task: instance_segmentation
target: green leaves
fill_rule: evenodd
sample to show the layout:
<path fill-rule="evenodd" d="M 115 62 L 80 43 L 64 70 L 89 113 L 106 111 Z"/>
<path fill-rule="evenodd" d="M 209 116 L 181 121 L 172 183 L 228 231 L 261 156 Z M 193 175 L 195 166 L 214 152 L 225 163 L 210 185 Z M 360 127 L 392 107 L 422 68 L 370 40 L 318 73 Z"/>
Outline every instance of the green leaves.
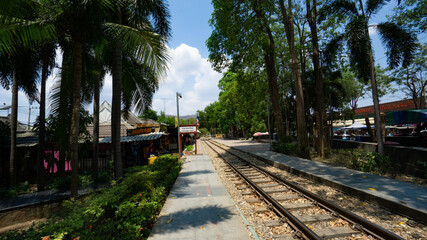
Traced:
<path fill-rule="evenodd" d="M 82 200 L 70 201 L 64 201 L 63 205 L 65 216 L 62 218 L 53 219 L 46 224 L 41 225 L 31 229 L 17 233 L 10 232 L 6 234 L 1 234 L 0 239 L 40 239 L 46 236 L 56 237 L 56 239 L 72 239 L 76 237 L 83 239 L 136 239 L 147 238 L 153 223 L 164 202 L 168 192 L 171 188 L 180 170 L 181 163 L 177 161 L 177 158 L 171 155 L 163 155 L 157 159 L 153 165 L 139 166 L 127 169 L 127 173 L 121 182 L 111 188 L 105 189 L 100 193 L 93 194 Z"/>
<path fill-rule="evenodd" d="M 388 2 L 391 0 L 367 0 L 366 5 L 366 15 L 369 17 L 374 14 L 383 6 Z"/>
<path fill-rule="evenodd" d="M 139 63 L 145 65 L 153 70 L 156 74 L 163 75 L 165 71 L 166 62 L 168 59 L 167 50 L 165 44 L 164 38 L 160 35 L 146 29 L 140 29 L 115 23 L 106 23 L 104 24 L 106 32 L 109 36 L 121 41 L 124 51 L 130 55 L 135 56 Z"/>
<path fill-rule="evenodd" d="M 346 0 L 334 0 L 336 1 L 329 2 L 326 4 L 319 10 L 318 15 L 318 21 L 319 23 L 326 19 L 328 16 L 335 15 L 341 15 L 346 16 L 355 17 L 359 15 L 356 5 L 354 1 Z"/>
<path fill-rule="evenodd" d="M 396 68 L 401 62 L 403 67 L 407 67 L 413 59 L 413 55 L 415 51 L 417 38 L 413 33 L 408 31 L 403 27 L 394 23 L 390 22 L 386 22 L 384 23 L 378 24 L 377 28 L 383 42 L 387 49 L 387 57 L 388 63 L 391 68 Z"/>

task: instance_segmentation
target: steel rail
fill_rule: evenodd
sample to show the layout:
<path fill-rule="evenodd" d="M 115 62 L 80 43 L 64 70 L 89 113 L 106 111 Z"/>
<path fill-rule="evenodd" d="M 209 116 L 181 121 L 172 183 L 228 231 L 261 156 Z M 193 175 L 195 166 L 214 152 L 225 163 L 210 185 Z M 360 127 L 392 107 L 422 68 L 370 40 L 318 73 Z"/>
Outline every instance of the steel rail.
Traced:
<path fill-rule="evenodd" d="M 247 161 L 233 153 L 229 151 L 228 152 L 232 155 L 238 158 L 254 167 L 264 173 L 270 176 L 280 182 L 282 182 L 292 188 L 296 191 L 301 193 L 318 204 L 332 212 L 338 214 L 342 218 L 352 223 L 354 228 L 362 231 L 362 230 L 368 234 L 380 239 L 390 239 L 403 240 L 405 239 L 361 217 L 341 207 L 330 202 L 295 184 L 261 167 L 255 165 Z M 227 150 L 220 146 L 216 142 L 212 143 L 219 147 L 227 151 Z"/>
<path fill-rule="evenodd" d="M 316 239 L 321 240 L 322 238 L 315 233 L 285 208 L 249 178 L 232 164 L 228 161 L 217 151 L 210 146 L 210 148 L 223 158 L 226 163 L 237 173 L 261 196 L 265 199 L 274 207 L 281 217 L 286 217 L 288 224 L 290 224 L 294 230 L 299 231 L 304 235 L 302 236 L 297 233 L 298 237 L 303 237 L 306 239 Z M 234 156 L 236 156 L 228 151 L 227 152 Z M 241 159 L 240 157 L 237 158 Z"/>

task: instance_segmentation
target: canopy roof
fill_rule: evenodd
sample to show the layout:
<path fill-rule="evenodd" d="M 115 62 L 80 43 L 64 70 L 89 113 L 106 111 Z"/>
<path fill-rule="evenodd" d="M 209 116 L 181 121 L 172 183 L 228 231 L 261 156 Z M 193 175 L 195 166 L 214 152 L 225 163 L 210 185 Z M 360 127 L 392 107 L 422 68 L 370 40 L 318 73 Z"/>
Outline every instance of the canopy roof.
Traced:
<path fill-rule="evenodd" d="M 263 133 L 261 132 L 257 132 L 252 135 L 254 136 L 265 136 L 270 134 L 267 132 Z"/>
<path fill-rule="evenodd" d="M 391 125 L 403 124 L 407 124 L 423 122 L 427 122 L 427 109 L 424 109 L 420 110 L 405 110 L 386 113 L 386 124 Z"/>
<path fill-rule="evenodd" d="M 366 125 L 364 125 L 358 122 L 356 122 L 351 125 L 343 128 L 346 129 L 362 129 L 367 128 Z"/>
<path fill-rule="evenodd" d="M 161 132 L 157 133 L 144 134 L 131 136 L 123 136 L 120 138 L 120 142 L 130 142 L 145 141 L 156 140 L 163 136 L 163 135 L 167 135 L 165 133 Z M 111 137 L 107 137 L 100 141 L 100 143 L 111 143 Z"/>

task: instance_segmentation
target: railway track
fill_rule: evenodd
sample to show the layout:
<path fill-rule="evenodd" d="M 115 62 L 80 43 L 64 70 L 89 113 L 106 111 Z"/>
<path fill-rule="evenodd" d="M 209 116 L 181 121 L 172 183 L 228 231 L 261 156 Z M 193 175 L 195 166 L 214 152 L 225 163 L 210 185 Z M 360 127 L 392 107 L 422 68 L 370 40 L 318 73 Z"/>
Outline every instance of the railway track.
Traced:
<path fill-rule="evenodd" d="M 258 212 L 273 212 L 275 216 L 274 218 L 265 222 L 265 225 L 272 228 L 281 227 L 285 229 L 283 235 L 276 235 L 275 239 L 346 239 L 350 238 L 355 239 L 403 239 L 395 234 L 332 203 L 327 201 L 292 182 L 282 178 L 268 171 L 261 167 L 254 165 L 232 152 L 227 150 L 218 143 L 210 141 L 204 141 L 205 145 L 209 147 L 223 159 L 226 167 L 225 171 L 230 179 L 245 198 L 247 202 L 254 205 L 253 211 Z"/>

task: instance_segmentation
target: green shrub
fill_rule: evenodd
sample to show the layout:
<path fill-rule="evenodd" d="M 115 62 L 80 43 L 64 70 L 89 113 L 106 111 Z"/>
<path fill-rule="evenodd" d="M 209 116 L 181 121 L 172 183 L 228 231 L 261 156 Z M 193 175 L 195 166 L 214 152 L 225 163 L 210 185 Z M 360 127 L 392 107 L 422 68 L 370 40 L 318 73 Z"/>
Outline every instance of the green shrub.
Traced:
<path fill-rule="evenodd" d="M 72 239 L 76 237 L 83 239 L 136 239 L 147 238 L 150 232 L 156 216 L 159 212 L 181 168 L 181 164 L 173 155 L 165 155 L 156 159 L 153 165 L 139 166 L 125 169 L 123 178 L 117 181 L 112 183 L 112 187 L 105 189 L 101 192 L 92 194 L 84 199 L 70 200 L 63 202 L 63 216 L 53 218 L 47 223 L 42 224 L 25 231 L 19 232 L 9 232 L 0 236 L 0 239 L 41 239 L 46 236 L 50 236 L 50 239 Z"/>
<path fill-rule="evenodd" d="M 336 159 L 336 163 L 343 166 L 353 169 L 365 172 L 383 175 L 389 172 L 393 172 L 393 168 L 391 163 L 388 157 L 380 154 L 376 152 L 369 152 L 357 149 L 345 150 L 341 149 L 336 151 L 337 158 Z"/>
<path fill-rule="evenodd" d="M 194 147 L 193 145 L 188 145 L 184 146 L 184 151 L 193 151 Z"/>
<path fill-rule="evenodd" d="M 289 135 L 285 135 L 281 137 L 280 142 L 285 143 L 291 143 L 295 141 L 295 137 Z"/>
<path fill-rule="evenodd" d="M 29 193 L 30 190 L 28 182 L 26 182 L 15 186 L 11 188 L 0 188 L 0 198 L 10 198 L 15 197 L 21 194 Z"/>
<path fill-rule="evenodd" d="M 297 143 L 287 142 L 282 142 L 271 145 L 273 146 L 273 151 L 281 153 L 292 156 L 297 156 L 298 154 L 298 145 Z"/>
<path fill-rule="evenodd" d="M 62 177 L 55 177 L 52 181 L 47 187 L 47 189 L 55 190 L 56 189 L 69 189 L 71 185 L 71 176 L 66 176 Z M 94 183 L 94 181 L 91 175 L 87 174 L 83 174 L 85 175 L 79 175 L 78 178 L 78 186 L 82 187 L 86 187 Z"/>

